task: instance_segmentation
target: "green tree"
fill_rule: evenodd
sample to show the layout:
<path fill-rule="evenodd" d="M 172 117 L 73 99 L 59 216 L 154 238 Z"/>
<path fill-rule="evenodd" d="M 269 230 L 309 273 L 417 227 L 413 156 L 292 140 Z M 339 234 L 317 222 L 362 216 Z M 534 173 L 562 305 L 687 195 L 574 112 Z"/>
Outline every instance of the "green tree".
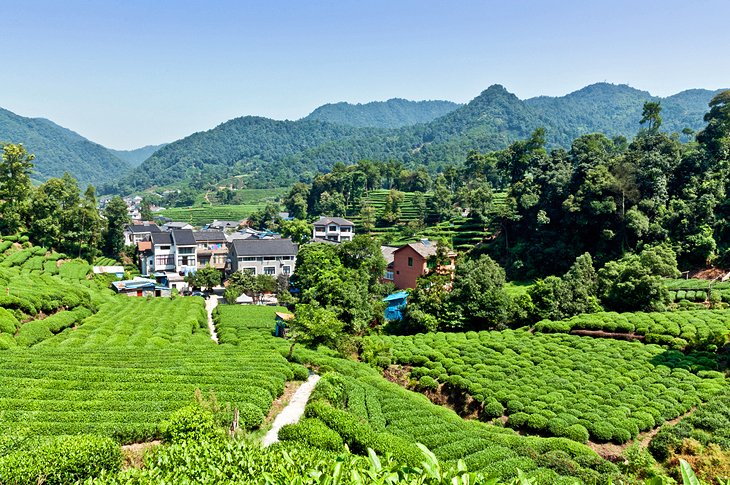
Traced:
<path fill-rule="evenodd" d="M 299 182 L 294 185 L 287 196 L 284 199 L 284 204 L 290 216 L 296 219 L 306 219 L 308 215 L 308 205 L 307 200 L 309 196 L 310 188 L 307 184 Z"/>
<path fill-rule="evenodd" d="M 496 262 L 486 255 L 482 255 L 477 259 L 466 259 L 457 264 L 452 293 L 454 304 L 460 306 L 467 327 L 475 329 L 484 329 L 506 324 L 509 317 L 510 300 L 504 289 L 505 279 L 505 272 Z"/>
<path fill-rule="evenodd" d="M 662 109 L 660 102 L 645 102 L 643 106 L 642 117 L 639 124 L 643 124 L 647 123 L 649 133 L 657 133 L 662 123 L 662 119 L 660 114 Z"/>
<path fill-rule="evenodd" d="M 154 217 L 151 208 L 151 204 L 149 200 L 143 199 L 141 203 L 140 212 L 140 216 L 143 221 L 152 221 Z"/>
<path fill-rule="evenodd" d="M 188 281 L 192 286 L 206 289 L 207 291 L 211 292 L 215 286 L 218 286 L 222 283 L 223 275 L 221 271 L 208 265 L 203 268 L 199 269 L 194 273 L 190 274 L 188 277 Z"/>
<path fill-rule="evenodd" d="M 361 224 L 364 230 L 369 233 L 374 230 L 375 226 L 376 218 L 376 212 L 374 207 L 370 204 L 366 202 L 362 207 L 360 213 Z"/>
<path fill-rule="evenodd" d="M 399 220 L 401 216 L 401 206 L 405 198 L 404 193 L 394 189 L 390 189 L 386 197 L 383 214 L 382 215 L 383 220 L 391 224 Z"/>
<path fill-rule="evenodd" d="M 22 144 L 6 144 L 2 146 L 3 152 L 0 168 L 0 234 L 14 234 L 24 227 L 27 209 L 33 189 L 30 178 L 33 166 L 34 155 L 28 153 Z"/>
<path fill-rule="evenodd" d="M 305 346 L 315 348 L 320 345 L 324 345 L 334 349 L 338 349 L 343 332 L 343 322 L 339 321 L 335 312 L 323 308 L 316 304 L 299 304 L 296 309 L 295 318 L 288 323 L 289 327 L 289 335 L 292 340 L 290 354 L 293 349 L 295 344 L 299 343 Z"/>
<path fill-rule="evenodd" d="M 730 159 L 730 90 L 726 90 L 716 95 L 709 103 L 710 110 L 705 114 L 704 120 L 708 124 L 697 136 L 697 140 L 715 160 L 726 160 Z"/>
<path fill-rule="evenodd" d="M 127 205 L 121 197 L 115 196 L 109 201 L 104 209 L 103 214 L 106 222 L 103 234 L 103 246 L 105 254 L 113 258 L 118 258 L 124 249 L 125 242 L 124 237 L 124 226 L 130 222 L 127 210 Z"/>
<path fill-rule="evenodd" d="M 279 224 L 282 237 L 291 238 L 294 243 L 299 244 L 303 244 L 311 239 L 313 232 L 313 226 L 305 220 L 297 219 L 288 221 L 284 220 Z"/>

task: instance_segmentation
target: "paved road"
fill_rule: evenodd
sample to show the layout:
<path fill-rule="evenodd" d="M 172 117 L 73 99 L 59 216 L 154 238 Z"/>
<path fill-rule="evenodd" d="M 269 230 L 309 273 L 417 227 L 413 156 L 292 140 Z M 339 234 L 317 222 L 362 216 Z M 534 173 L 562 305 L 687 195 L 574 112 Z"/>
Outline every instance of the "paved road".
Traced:
<path fill-rule="evenodd" d="M 208 313 L 208 325 L 212 340 L 218 343 L 218 339 L 213 320 L 212 313 L 216 306 L 219 304 L 221 297 L 217 295 L 213 294 L 209 298 L 205 303 L 206 309 Z"/>
<path fill-rule="evenodd" d="M 284 425 L 297 423 L 304 413 L 304 410 L 311 393 L 320 377 L 313 373 L 296 391 L 288 405 L 279 413 L 275 419 L 271 429 L 265 436 L 261 445 L 265 447 L 278 442 L 278 432 Z"/>

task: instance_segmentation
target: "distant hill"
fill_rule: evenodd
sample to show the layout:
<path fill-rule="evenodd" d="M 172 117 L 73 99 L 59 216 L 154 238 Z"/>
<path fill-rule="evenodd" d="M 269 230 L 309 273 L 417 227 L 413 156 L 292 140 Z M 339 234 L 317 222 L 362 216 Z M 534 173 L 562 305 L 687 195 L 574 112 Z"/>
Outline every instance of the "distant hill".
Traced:
<path fill-rule="evenodd" d="M 81 187 L 90 183 L 96 185 L 108 182 L 128 172 L 131 168 L 129 164 L 112 154 L 104 147 L 91 141 L 72 131 L 62 127 L 46 119 L 22 117 L 0 107 L 0 143 L 22 143 L 30 153 L 35 154 L 35 172 L 32 177 L 36 181 L 42 181 L 52 177 L 59 177 L 68 172 L 79 180 Z"/>
<path fill-rule="evenodd" d="M 357 127 L 384 128 L 399 128 L 432 121 L 457 109 L 462 105 L 448 101 L 413 101 L 397 98 L 381 102 L 371 102 L 363 104 L 352 104 L 343 102 L 323 105 L 303 119 L 323 121 Z"/>
<path fill-rule="evenodd" d="M 567 147 L 575 137 L 585 134 L 599 132 L 611 137 L 621 135 L 630 138 L 636 134 L 642 114 L 643 104 L 647 101 L 657 101 L 661 102 L 663 122 L 662 131 L 679 132 L 686 126 L 698 132 L 704 125 L 703 116 L 708 110 L 708 103 L 718 91 L 696 89 L 682 92 L 666 98 L 652 96 L 649 92 L 643 91 L 624 85 L 616 85 L 605 83 L 596 83 L 562 97 L 537 97 L 523 101 L 540 117 L 540 123 L 548 129 L 548 137 L 553 143 Z"/>
<path fill-rule="evenodd" d="M 167 145 L 168 144 L 162 144 L 158 145 L 150 145 L 132 150 L 120 150 L 108 149 L 112 154 L 124 161 L 132 167 L 137 167 L 159 149 Z"/>

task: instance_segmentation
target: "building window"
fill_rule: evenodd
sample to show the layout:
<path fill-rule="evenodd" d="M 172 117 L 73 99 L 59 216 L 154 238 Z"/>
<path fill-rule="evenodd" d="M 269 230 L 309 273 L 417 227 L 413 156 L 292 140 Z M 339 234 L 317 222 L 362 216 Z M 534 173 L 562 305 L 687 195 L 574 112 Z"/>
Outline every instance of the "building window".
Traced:
<path fill-rule="evenodd" d="M 179 246 L 178 250 L 178 254 L 188 254 L 186 255 L 194 254 L 195 250 L 194 248 L 184 247 L 186 248 L 180 248 Z"/>
<path fill-rule="evenodd" d="M 249 262 L 256 261 L 256 257 L 242 257 L 238 259 L 240 260 L 238 261 L 245 262 Z"/>
<path fill-rule="evenodd" d="M 174 257 L 171 255 L 165 255 L 161 256 L 156 256 L 155 259 L 155 266 L 165 266 L 174 265 Z"/>
<path fill-rule="evenodd" d="M 413 267 L 413 259 L 412 257 L 408 257 L 408 265 L 409 267 Z"/>
<path fill-rule="evenodd" d="M 160 250 L 170 250 L 170 246 L 168 245 L 162 245 L 164 246 L 160 246 Z"/>
<path fill-rule="evenodd" d="M 282 260 L 286 260 L 288 261 L 293 259 L 293 257 L 291 256 L 284 256 L 283 255 Z"/>
<path fill-rule="evenodd" d="M 267 261 L 275 261 L 276 259 L 276 257 L 274 256 L 266 256 L 262 258 L 264 259 L 262 260 Z"/>
<path fill-rule="evenodd" d="M 334 225 L 330 225 L 329 227 L 329 231 L 336 232 L 338 230 L 338 226 Z"/>
<path fill-rule="evenodd" d="M 264 274 L 269 275 L 275 275 L 275 267 L 271 266 L 266 266 L 268 267 L 264 267 Z"/>
<path fill-rule="evenodd" d="M 347 226 L 345 226 L 341 228 L 341 232 L 351 232 L 351 227 Z"/>
<path fill-rule="evenodd" d="M 392 280 L 394 279 L 394 275 L 393 271 L 386 271 L 385 274 L 385 279 L 388 280 Z"/>
<path fill-rule="evenodd" d="M 287 265 L 286 265 L 282 267 L 282 273 L 286 275 L 289 275 L 291 272 L 291 267 Z"/>
<path fill-rule="evenodd" d="M 254 267 L 245 267 L 247 268 L 242 268 L 241 272 L 246 273 L 253 275 L 256 275 L 256 268 Z"/>
<path fill-rule="evenodd" d="M 318 232 L 325 232 L 325 227 L 323 226 L 315 226 L 315 231 Z"/>

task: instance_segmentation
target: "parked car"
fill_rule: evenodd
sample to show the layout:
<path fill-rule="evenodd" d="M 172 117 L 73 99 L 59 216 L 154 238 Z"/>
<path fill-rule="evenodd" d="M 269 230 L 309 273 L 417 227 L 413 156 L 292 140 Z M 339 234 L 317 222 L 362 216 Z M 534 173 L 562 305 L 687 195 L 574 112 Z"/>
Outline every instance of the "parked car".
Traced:
<path fill-rule="evenodd" d="M 210 295 L 207 293 L 200 291 L 193 291 L 191 294 L 191 296 L 197 296 L 205 298 L 203 299 L 208 299 Z"/>

